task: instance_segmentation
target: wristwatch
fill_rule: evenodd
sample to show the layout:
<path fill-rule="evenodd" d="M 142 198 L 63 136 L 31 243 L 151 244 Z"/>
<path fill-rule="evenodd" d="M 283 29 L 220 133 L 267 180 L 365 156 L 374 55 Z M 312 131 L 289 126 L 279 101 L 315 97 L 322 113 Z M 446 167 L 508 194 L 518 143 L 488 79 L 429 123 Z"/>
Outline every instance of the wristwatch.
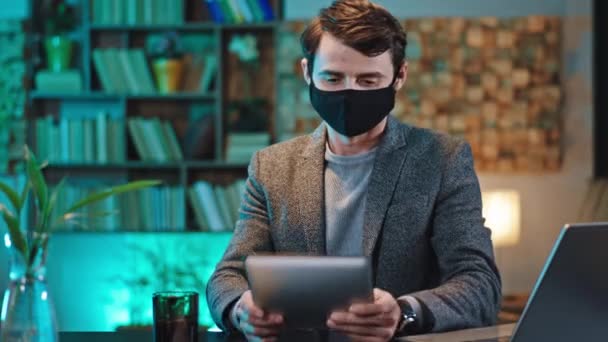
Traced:
<path fill-rule="evenodd" d="M 418 329 L 419 321 L 416 313 L 414 309 L 407 300 L 399 300 L 398 303 L 400 307 L 401 311 L 401 315 L 396 334 L 399 335 L 413 333 Z"/>

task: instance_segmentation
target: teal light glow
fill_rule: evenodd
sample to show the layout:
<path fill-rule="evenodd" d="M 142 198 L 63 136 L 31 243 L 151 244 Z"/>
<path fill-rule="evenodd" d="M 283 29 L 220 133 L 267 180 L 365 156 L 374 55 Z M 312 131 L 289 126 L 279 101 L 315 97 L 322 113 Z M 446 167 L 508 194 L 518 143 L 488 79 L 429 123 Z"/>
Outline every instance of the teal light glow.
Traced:
<path fill-rule="evenodd" d="M 113 331 L 119 327 L 152 324 L 152 294 L 157 291 L 168 290 L 196 290 L 199 294 L 199 324 L 210 327 L 214 325 L 207 307 L 205 295 L 206 283 L 223 253 L 231 237 L 231 233 L 190 233 L 186 234 L 168 233 L 141 234 L 133 233 L 79 233 L 62 233 L 52 235 L 49 256 L 48 272 L 49 294 L 55 304 L 60 330 L 67 331 Z"/>

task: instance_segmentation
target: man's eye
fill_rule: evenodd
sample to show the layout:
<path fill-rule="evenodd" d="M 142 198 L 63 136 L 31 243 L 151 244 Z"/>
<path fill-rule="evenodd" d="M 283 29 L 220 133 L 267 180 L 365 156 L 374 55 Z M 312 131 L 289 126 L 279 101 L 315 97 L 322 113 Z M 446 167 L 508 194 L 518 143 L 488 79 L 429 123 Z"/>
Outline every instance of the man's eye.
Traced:
<path fill-rule="evenodd" d="M 326 82 L 331 83 L 336 83 L 340 80 L 337 78 L 326 78 Z"/>
<path fill-rule="evenodd" d="M 362 85 L 367 86 L 373 86 L 377 84 L 376 80 L 370 79 L 363 79 L 361 82 Z"/>

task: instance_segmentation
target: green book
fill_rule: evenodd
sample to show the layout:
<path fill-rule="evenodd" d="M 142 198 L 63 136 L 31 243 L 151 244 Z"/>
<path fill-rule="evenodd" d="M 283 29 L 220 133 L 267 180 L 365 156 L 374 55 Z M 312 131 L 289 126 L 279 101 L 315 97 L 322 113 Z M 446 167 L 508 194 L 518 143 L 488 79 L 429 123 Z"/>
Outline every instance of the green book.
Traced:
<path fill-rule="evenodd" d="M 94 121 L 90 119 L 85 119 L 82 121 L 83 125 L 83 137 L 84 141 L 83 150 L 83 161 L 86 163 L 93 163 L 95 160 L 95 148 Z"/>
<path fill-rule="evenodd" d="M 148 160 L 148 152 L 144 143 L 142 139 L 141 133 L 138 121 L 140 119 L 134 118 L 128 120 L 127 124 L 130 136 L 132 141 L 139 156 L 140 160 L 144 161 Z"/>
<path fill-rule="evenodd" d="M 108 147 L 108 138 L 107 115 L 103 112 L 99 112 L 96 116 L 95 121 L 96 155 L 96 161 L 100 163 L 104 164 L 109 162 L 107 145 Z"/>
<path fill-rule="evenodd" d="M 150 120 L 144 120 L 145 124 L 144 125 L 146 133 L 146 141 L 148 144 L 154 151 L 154 158 L 153 159 L 159 162 L 167 162 L 171 160 L 170 156 L 170 152 L 169 145 L 164 136 L 165 136 L 162 126 L 158 118 L 154 118 Z"/>
<path fill-rule="evenodd" d="M 215 197 L 217 202 L 224 225 L 225 229 L 233 229 L 233 224 L 231 211 L 227 197 L 226 192 L 224 187 L 217 185 L 213 187 L 214 189 Z"/>
<path fill-rule="evenodd" d="M 258 0 L 246 0 L 253 15 L 255 21 L 259 21 L 260 22 L 264 21 L 264 14 L 260 6 L 259 5 Z"/>
<path fill-rule="evenodd" d="M 119 62 L 118 52 L 119 50 L 115 48 L 110 48 L 105 50 L 105 53 L 102 55 L 105 59 L 105 63 L 109 70 L 110 79 L 114 89 L 119 94 L 124 94 L 128 93 L 129 89 L 127 84 L 127 80 L 125 75 L 125 71 L 122 66 L 122 63 Z"/>
<path fill-rule="evenodd" d="M 170 159 L 174 161 L 179 161 L 183 160 L 183 155 L 179 143 L 172 125 L 169 121 L 162 122 L 162 127 L 164 135 L 164 141 L 168 142 L 169 153 Z"/>
<path fill-rule="evenodd" d="M 117 63 L 119 63 L 124 76 L 127 82 L 126 83 L 128 92 L 134 94 L 140 94 L 141 92 L 135 71 L 135 69 L 131 62 L 129 55 L 129 51 L 126 49 L 120 49 L 116 51 L 117 59 Z"/>
<path fill-rule="evenodd" d="M 104 63 L 106 63 L 105 54 L 104 50 L 100 49 L 94 49 L 92 54 L 94 67 L 102 87 L 105 92 L 112 93 L 116 92 L 110 78 L 110 72 L 108 66 Z"/>
<path fill-rule="evenodd" d="M 112 156 L 112 161 L 118 163 L 122 163 L 126 161 L 125 153 L 126 149 L 125 144 L 125 134 L 124 119 L 115 119 L 110 121 L 110 125 L 112 134 L 112 142 L 114 142 L 110 145 L 110 149 Z"/>
<path fill-rule="evenodd" d="M 232 11 L 232 10 L 228 2 L 228 0 L 217 0 L 218 3 L 223 15 L 224 15 L 225 21 L 225 22 L 230 24 L 233 23 L 237 23 L 237 19 Z"/>
<path fill-rule="evenodd" d="M 129 56 L 131 61 L 130 65 L 134 67 L 137 80 L 140 89 L 142 93 L 147 94 L 152 94 L 156 93 L 156 88 L 147 62 L 145 56 L 143 49 L 133 49 L 129 51 Z"/>
<path fill-rule="evenodd" d="M 36 131 L 35 129 L 36 143 L 36 152 L 40 160 L 44 160 L 48 158 L 48 153 L 45 148 L 47 146 L 45 137 L 46 127 L 46 121 L 40 117 L 38 120 L 37 118 L 35 123 Z"/>
<path fill-rule="evenodd" d="M 53 123 L 53 116 L 47 116 L 46 121 L 46 126 L 48 129 L 49 134 L 47 135 L 48 149 L 48 158 L 49 162 L 58 162 L 60 159 L 60 151 L 61 141 L 59 127 Z"/>
<path fill-rule="evenodd" d="M 227 3 L 232 13 L 232 15 L 235 21 L 235 23 L 239 24 L 244 22 L 245 20 L 243 15 L 241 12 L 240 8 L 239 8 L 237 0 L 224 0 L 228 2 Z"/>
<path fill-rule="evenodd" d="M 203 211 L 202 204 L 198 195 L 198 193 L 194 187 L 193 187 L 188 190 L 188 192 L 190 205 L 194 213 L 194 217 L 197 224 L 200 230 L 205 231 L 209 231 L 209 225 Z"/>
<path fill-rule="evenodd" d="M 125 14 L 125 23 L 130 25 L 134 25 L 138 24 L 138 13 L 139 9 L 138 4 L 138 0 L 125 0 L 126 11 Z"/>

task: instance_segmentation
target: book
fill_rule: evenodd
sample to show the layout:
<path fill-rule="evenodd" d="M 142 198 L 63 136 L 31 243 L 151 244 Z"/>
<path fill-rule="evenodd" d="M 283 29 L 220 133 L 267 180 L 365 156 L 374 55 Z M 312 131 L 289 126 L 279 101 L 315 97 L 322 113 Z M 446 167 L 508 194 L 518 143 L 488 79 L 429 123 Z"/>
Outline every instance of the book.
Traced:
<path fill-rule="evenodd" d="M 256 21 L 256 20 L 251 9 L 249 4 L 248 4 L 247 0 L 233 0 L 237 2 L 237 5 L 243 18 L 245 22 L 251 22 Z"/>
<path fill-rule="evenodd" d="M 226 189 L 221 186 L 217 185 L 213 187 L 214 189 L 215 196 L 224 224 L 224 228 L 232 230 L 233 228 L 233 220 L 232 209 L 229 202 L 228 197 L 226 193 Z"/>
<path fill-rule="evenodd" d="M 225 23 L 232 24 L 237 23 L 237 19 L 232 11 L 232 10 L 229 4 L 229 0 L 217 0 L 222 13 L 225 19 Z"/>
<path fill-rule="evenodd" d="M 96 154 L 96 160 L 101 163 L 106 163 L 109 161 L 107 148 L 108 144 L 108 136 L 107 115 L 103 112 L 99 112 L 96 116 L 95 120 Z"/>
<path fill-rule="evenodd" d="M 129 49 L 129 55 L 131 62 L 131 66 L 134 67 L 136 76 L 141 93 L 146 94 L 152 94 L 156 92 L 155 84 L 143 50 L 141 49 Z"/>
<path fill-rule="evenodd" d="M 137 94 L 141 93 L 141 91 L 135 70 L 134 66 L 131 63 L 129 56 L 129 51 L 126 49 L 119 49 L 116 53 L 120 67 L 126 80 L 126 84 L 128 92 L 133 94 Z"/>
<path fill-rule="evenodd" d="M 86 163 L 92 163 L 96 161 L 95 154 L 95 149 L 94 142 L 95 144 L 94 125 L 94 121 L 90 119 L 83 119 L 83 137 L 84 141 L 83 148 L 83 161 Z"/>
<path fill-rule="evenodd" d="M 264 21 L 264 14 L 257 0 L 246 0 L 253 15 L 255 21 L 259 21 L 260 22 Z"/>
<path fill-rule="evenodd" d="M 222 23 L 227 22 L 225 17 L 219 4 L 218 0 L 205 0 L 205 5 L 206 5 L 211 16 L 214 22 L 218 23 Z"/>
<path fill-rule="evenodd" d="M 192 53 L 188 53 L 183 57 L 184 69 L 184 77 L 181 89 L 185 92 L 199 92 L 201 89 L 201 80 L 204 68 L 204 56 L 197 54 Z"/>
<path fill-rule="evenodd" d="M 271 4 L 269 0 L 258 0 L 258 3 L 261 9 L 264 16 L 264 20 L 267 21 L 271 21 L 275 19 L 275 15 Z"/>
<path fill-rule="evenodd" d="M 94 49 L 92 53 L 94 66 L 102 88 L 104 91 L 112 93 L 114 90 L 109 74 L 109 70 L 105 63 L 106 63 L 104 56 L 104 51 L 100 49 Z"/>
<path fill-rule="evenodd" d="M 200 230 L 205 231 L 209 231 L 209 225 L 206 218 L 204 214 L 204 210 L 196 189 L 193 187 L 188 190 L 188 194 L 190 202 L 190 204 L 194 214 L 196 223 Z"/>
<path fill-rule="evenodd" d="M 179 161 L 183 160 L 183 155 L 180 147 L 173 127 L 170 122 L 166 121 L 162 123 L 162 127 L 164 136 L 164 140 L 167 142 L 169 151 L 170 151 L 171 160 L 175 161 Z"/>
<path fill-rule="evenodd" d="M 127 125 L 129 132 L 132 141 L 136 151 L 139 156 L 140 160 L 148 160 L 149 156 L 144 142 L 141 133 L 138 121 L 138 119 L 134 118 L 128 120 Z"/>
<path fill-rule="evenodd" d="M 224 0 L 228 2 L 227 3 L 228 7 L 232 14 L 235 23 L 239 24 L 245 22 L 244 17 L 239 6 L 238 5 L 238 0 Z"/>
<path fill-rule="evenodd" d="M 217 75 L 217 59 L 216 55 L 212 54 L 205 55 L 204 70 L 201 79 L 200 92 L 205 93 L 210 92 L 214 90 L 214 82 Z"/>
<path fill-rule="evenodd" d="M 205 181 L 197 181 L 194 185 L 202 205 L 203 211 L 209 225 L 209 230 L 218 232 L 226 230 L 226 226 L 221 214 L 220 209 L 218 205 L 212 185 Z"/>
<path fill-rule="evenodd" d="M 54 93 L 80 93 L 82 90 L 82 80 L 79 71 L 72 69 L 73 70 L 57 71 L 42 70 L 36 73 L 35 80 L 36 89 L 40 91 Z"/>
<path fill-rule="evenodd" d="M 146 140 L 152 147 L 156 152 L 157 150 L 159 154 L 156 159 L 156 160 L 160 162 L 167 162 L 173 160 L 167 139 L 165 139 L 165 135 L 159 118 L 156 117 L 150 120 L 144 120 L 146 124 L 152 127 L 153 135 L 147 135 Z"/>

